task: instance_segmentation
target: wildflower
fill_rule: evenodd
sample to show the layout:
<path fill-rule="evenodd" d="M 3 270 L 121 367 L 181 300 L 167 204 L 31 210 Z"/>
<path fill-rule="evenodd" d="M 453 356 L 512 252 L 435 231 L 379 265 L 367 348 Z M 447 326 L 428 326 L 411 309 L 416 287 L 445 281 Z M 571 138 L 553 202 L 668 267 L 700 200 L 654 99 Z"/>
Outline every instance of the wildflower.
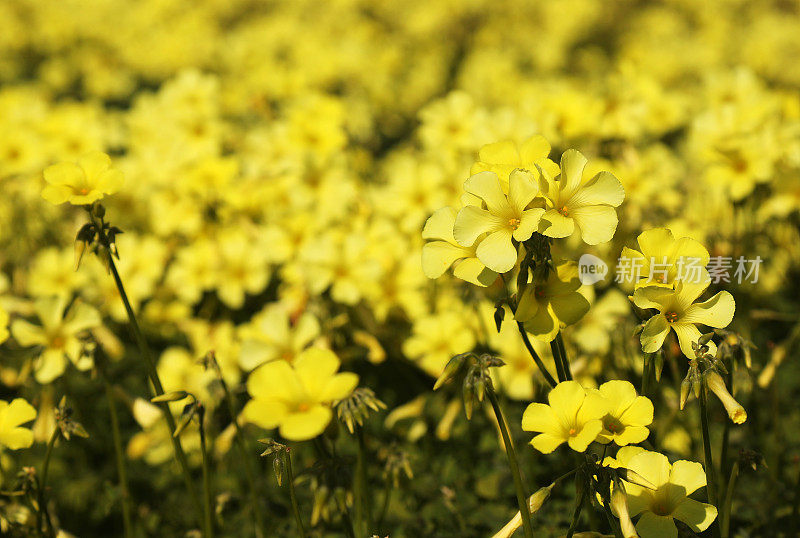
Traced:
<path fill-rule="evenodd" d="M 624 485 L 627 491 L 627 507 L 631 518 L 641 514 L 636 525 L 636 531 L 644 538 L 678 537 L 674 519 L 681 521 L 689 526 L 695 532 L 701 532 L 708 528 L 717 516 L 717 511 L 714 506 L 687 498 L 691 493 L 706 485 L 706 475 L 701 464 L 684 460 L 680 460 L 671 465 L 665 455 L 640 449 L 616 456 L 618 465 L 634 471 L 653 484 L 654 490 L 629 482 Z"/>
<path fill-rule="evenodd" d="M 531 440 L 531 445 L 542 453 L 551 453 L 565 441 L 574 451 L 583 452 L 603 429 L 602 417 L 608 413 L 609 405 L 605 398 L 597 391 L 588 392 L 576 381 L 563 381 L 551 390 L 548 396 L 549 405 L 538 403 L 531 403 L 526 409 L 522 418 L 522 429 L 526 431 L 542 432 Z"/>
<path fill-rule="evenodd" d="M 514 318 L 524 323 L 527 331 L 543 341 L 552 341 L 561 327 L 576 323 L 589 311 L 590 303 L 577 291 L 581 284 L 578 275 L 578 265 L 573 262 L 560 262 L 542 281 L 540 273 L 536 273 L 533 281 L 526 286 L 520 298 Z"/>
<path fill-rule="evenodd" d="M 313 313 L 306 311 L 293 319 L 285 304 L 275 303 L 269 305 L 253 316 L 249 323 L 239 329 L 242 342 L 240 355 L 238 360 L 241 367 L 247 370 L 251 370 L 264 363 L 274 360 L 285 360 L 290 362 L 319 336 L 320 330 L 319 322 Z"/>
<path fill-rule="evenodd" d="M 736 424 L 741 424 L 745 422 L 747 418 L 746 410 L 735 399 L 726 388 L 723 378 L 715 371 L 711 370 L 707 370 L 704 374 L 706 385 L 719 399 L 725 408 L 731 420 Z"/>
<path fill-rule="evenodd" d="M 408 358 L 417 362 L 422 369 L 430 375 L 437 377 L 441 374 L 445 366 L 453 356 L 473 348 L 475 344 L 475 336 L 474 329 L 462 313 L 451 311 L 444 311 L 440 313 L 422 317 L 414 322 L 411 335 L 403 344 L 403 352 Z"/>
<path fill-rule="evenodd" d="M 49 383 L 62 374 L 66 367 L 67 358 L 77 367 L 82 370 L 90 368 L 92 364 L 91 358 L 84 356 L 81 335 L 89 329 L 99 327 L 101 323 L 100 315 L 93 307 L 81 302 L 75 302 L 64 316 L 68 301 L 66 296 L 61 295 L 53 297 L 37 299 L 34 309 L 43 326 L 38 326 L 21 319 L 15 320 L 11 326 L 11 334 L 21 346 L 44 346 L 35 364 L 35 378 L 41 384 Z"/>
<path fill-rule="evenodd" d="M 449 206 L 438 210 L 427 220 L 422 232 L 422 237 L 429 241 L 422 247 L 422 268 L 426 277 L 433 279 L 439 278 L 447 269 L 453 266 L 453 273 L 456 277 L 479 286 L 488 286 L 496 280 L 497 273 L 487 268 L 485 264 L 479 260 L 474 246 L 464 247 L 458 244 L 454 237 L 453 230 L 457 215 L 457 211 Z"/>
<path fill-rule="evenodd" d="M 608 400 L 609 410 L 602 420 L 604 428 L 599 435 L 598 441 L 605 444 L 613 442 L 620 446 L 638 443 L 646 439 L 649 433 L 647 426 L 653 422 L 653 404 L 646 396 L 637 396 L 634 386 L 629 381 L 613 380 L 602 384 L 599 388 L 599 393 Z"/>
<path fill-rule="evenodd" d="M 22 424 L 29 422 L 35 419 L 37 414 L 36 409 L 25 400 L 21 398 L 17 398 L 9 402 L 0 399 L 0 446 L 13 450 L 30 447 L 33 443 L 34 439 L 33 432 L 27 428 L 21 427 Z"/>
<path fill-rule="evenodd" d="M 678 281 L 674 290 L 656 286 L 648 286 L 637 289 L 632 297 L 634 304 L 643 309 L 655 308 L 659 312 L 647 321 L 640 336 L 643 351 L 650 353 L 659 350 L 671 328 L 677 335 L 682 352 L 691 359 L 695 356 L 691 345 L 702 336 L 697 324 L 705 325 L 716 328 L 724 328 L 731 322 L 735 309 L 735 303 L 731 293 L 722 290 L 706 301 L 694 303 L 708 286 L 709 282 L 697 283 Z M 710 352 L 714 355 L 716 348 L 713 343 L 709 342 Z"/>
<path fill-rule="evenodd" d="M 474 175 L 483 171 L 490 171 L 495 173 L 507 188 L 510 176 L 514 169 L 520 169 L 534 171 L 538 165 L 554 176 L 558 171 L 558 165 L 548 158 L 551 148 L 549 143 L 541 134 L 529 138 L 519 145 L 511 140 L 507 140 L 485 145 L 480 148 L 478 155 L 479 160 L 470 168 L 470 174 Z"/>
<path fill-rule="evenodd" d="M 638 268 L 637 287 L 647 285 L 673 285 L 676 279 L 688 280 L 694 283 L 704 282 L 710 279 L 705 268 L 709 261 L 709 252 L 697 241 L 688 237 L 683 237 L 676 240 L 673 235 L 672 231 L 666 228 L 655 228 L 644 231 L 636 238 L 641 252 L 625 247 L 620 255 L 621 259 L 629 260 Z"/>
<path fill-rule="evenodd" d="M 528 208 L 538 193 L 538 188 L 531 173 L 523 170 L 516 170 L 510 174 L 508 194 L 504 193 L 498 175 L 492 172 L 481 172 L 472 176 L 465 182 L 464 187 L 466 192 L 479 198 L 486 204 L 486 209 L 472 205 L 467 205 L 460 210 L 456 219 L 453 232 L 454 237 L 459 244 L 470 248 L 482 234 L 489 234 L 477 243 L 476 254 L 479 260 L 490 269 L 499 273 L 505 273 L 513 268 L 517 260 L 517 250 L 511 240 L 526 241 L 536 230 L 544 210 L 541 206 Z"/>
<path fill-rule="evenodd" d="M 613 236 L 617 226 L 618 219 L 615 208 L 623 202 L 625 194 L 622 185 L 614 175 L 605 171 L 599 173 L 587 180 L 583 177 L 584 169 L 588 161 L 581 153 L 573 149 L 568 149 L 562 156 L 559 175 L 554 178 L 542 169 L 542 191 L 552 205 L 542 216 L 540 230 L 545 236 L 557 238 L 568 237 L 572 235 L 577 224 L 583 240 L 586 244 L 594 245 L 609 241 Z"/>
<path fill-rule="evenodd" d="M 43 171 L 44 178 L 47 183 L 42 192 L 42 198 L 56 205 L 66 202 L 75 205 L 88 205 L 103 198 L 106 194 L 112 194 L 120 189 L 124 180 L 122 173 L 111 166 L 111 158 L 106 154 L 98 151 L 89 153 L 78 159 L 77 163 L 69 162 L 63 162 L 50 166 Z"/>
<path fill-rule="evenodd" d="M 338 357 L 330 350 L 313 347 L 302 352 L 291 365 L 287 361 L 278 360 L 263 365 L 252 372 L 247 382 L 247 389 L 252 398 L 246 405 L 243 411 L 245 419 L 266 429 L 280 427 L 280 433 L 284 438 L 297 441 L 310 439 L 320 434 L 330 422 L 332 415 L 330 404 L 348 396 L 358 383 L 358 376 L 353 373 L 337 373 L 340 363 Z"/>

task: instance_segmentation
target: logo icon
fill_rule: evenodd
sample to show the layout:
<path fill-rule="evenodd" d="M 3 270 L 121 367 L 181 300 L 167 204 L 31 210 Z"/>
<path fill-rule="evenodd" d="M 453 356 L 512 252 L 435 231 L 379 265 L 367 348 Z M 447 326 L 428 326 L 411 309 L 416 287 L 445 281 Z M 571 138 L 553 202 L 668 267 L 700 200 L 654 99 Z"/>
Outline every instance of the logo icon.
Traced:
<path fill-rule="evenodd" d="M 582 255 L 579 260 L 579 278 L 582 284 L 587 285 L 591 285 L 604 280 L 608 272 L 608 266 L 604 261 L 596 256 L 587 253 Z"/>

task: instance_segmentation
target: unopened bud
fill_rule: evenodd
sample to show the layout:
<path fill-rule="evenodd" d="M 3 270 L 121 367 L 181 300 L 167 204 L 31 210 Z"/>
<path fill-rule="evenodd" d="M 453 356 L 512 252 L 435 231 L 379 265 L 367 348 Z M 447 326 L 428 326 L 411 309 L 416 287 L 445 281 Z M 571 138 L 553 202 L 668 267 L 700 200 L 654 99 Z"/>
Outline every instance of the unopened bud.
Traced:
<path fill-rule="evenodd" d="M 656 490 L 657 488 L 653 483 L 638 473 L 630 469 L 619 467 L 617 470 L 617 474 L 624 480 L 630 483 L 652 490 Z"/>
<path fill-rule="evenodd" d="M 466 417 L 469 420 L 471 420 L 474 402 L 474 381 L 471 376 L 467 376 L 464 381 L 463 386 L 462 393 Z"/>
<path fill-rule="evenodd" d="M 549 496 L 555 484 L 554 483 L 546 487 L 541 488 L 534 493 L 528 500 L 529 509 L 531 514 L 536 513 L 542 506 Z M 491 538 L 510 538 L 522 525 L 521 513 L 518 511 L 514 517 L 499 531 Z"/>
<path fill-rule="evenodd" d="M 627 497 L 624 485 L 621 480 L 617 479 L 613 483 L 610 503 L 612 510 L 619 518 L 622 534 L 624 538 L 634 538 L 638 536 L 628 510 L 627 503 Z"/>
<path fill-rule="evenodd" d="M 693 386 L 692 380 L 690 378 L 688 374 L 687 377 L 682 381 L 680 389 L 680 409 L 683 410 Z"/>
<path fill-rule="evenodd" d="M 162 394 L 154 397 L 149 400 L 153 403 L 172 402 L 183 400 L 190 395 L 185 391 L 180 390 L 178 391 L 173 391 Z"/>
<path fill-rule="evenodd" d="M 435 391 L 456 374 L 461 367 L 467 354 L 460 354 L 454 356 L 449 360 L 440 376 L 437 379 L 434 385 L 433 390 Z"/>
<path fill-rule="evenodd" d="M 736 424 L 741 424 L 745 422 L 747 418 L 747 414 L 744 408 L 735 399 L 729 392 L 726 387 L 723 379 L 715 370 L 709 370 L 705 372 L 704 378 L 706 385 L 717 397 L 721 402 L 725 408 L 731 420 Z"/>

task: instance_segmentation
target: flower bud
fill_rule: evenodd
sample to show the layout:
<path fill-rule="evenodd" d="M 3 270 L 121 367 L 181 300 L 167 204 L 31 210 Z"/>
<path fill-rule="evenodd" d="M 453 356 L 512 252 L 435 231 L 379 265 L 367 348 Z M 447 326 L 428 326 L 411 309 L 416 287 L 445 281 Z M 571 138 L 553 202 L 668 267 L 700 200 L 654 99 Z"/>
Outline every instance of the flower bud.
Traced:
<path fill-rule="evenodd" d="M 705 372 L 704 378 L 706 385 L 717 397 L 721 402 L 725 408 L 731 420 L 736 424 L 741 424 L 745 422 L 747 418 L 747 414 L 744 408 L 734 398 L 729 392 L 726 387 L 723 378 L 715 371 L 709 370 Z"/>
<path fill-rule="evenodd" d="M 638 538 L 638 536 L 628 510 L 627 503 L 627 497 L 623 482 L 617 479 L 613 483 L 610 504 L 613 511 L 619 517 L 622 534 L 624 538 Z"/>
<path fill-rule="evenodd" d="M 693 386 L 692 380 L 688 376 L 682 381 L 680 391 L 680 410 L 683 410 L 686 402 L 687 402 L 690 393 Z"/>
<path fill-rule="evenodd" d="M 536 513 L 548 498 L 556 483 L 550 485 L 539 489 L 529 498 L 528 503 L 531 515 Z M 522 524 L 521 513 L 518 511 L 514 517 L 499 531 L 491 538 L 510 538 Z"/>

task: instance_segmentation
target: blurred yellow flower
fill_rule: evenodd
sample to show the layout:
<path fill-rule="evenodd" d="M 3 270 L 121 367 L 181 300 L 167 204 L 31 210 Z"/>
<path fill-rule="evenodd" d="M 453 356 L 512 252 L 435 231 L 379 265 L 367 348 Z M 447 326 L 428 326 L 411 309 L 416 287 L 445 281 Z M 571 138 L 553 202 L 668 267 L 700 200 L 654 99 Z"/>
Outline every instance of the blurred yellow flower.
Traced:
<path fill-rule="evenodd" d="M 13 450 L 30 447 L 33 443 L 34 439 L 33 432 L 27 428 L 21 427 L 22 424 L 32 421 L 36 418 L 36 409 L 25 400 L 21 398 L 17 398 L 9 402 L 0 399 L 0 446 Z"/>
<path fill-rule="evenodd" d="M 66 202 L 75 205 L 87 205 L 101 199 L 104 195 L 116 193 L 121 187 L 124 180 L 122 172 L 112 167 L 110 158 L 107 154 L 100 152 L 91 152 L 80 158 L 77 163 L 69 162 L 63 162 L 50 166 L 43 171 L 44 178 L 47 183 L 42 192 L 42 198 L 56 205 Z"/>
<path fill-rule="evenodd" d="M 637 289 L 632 297 L 634 304 L 641 309 L 655 309 L 659 312 L 650 318 L 645 324 L 640 337 L 643 351 L 651 353 L 660 349 L 671 328 L 675 331 L 682 351 L 687 358 L 695 358 L 692 343 L 700 339 L 701 333 L 697 327 L 698 324 L 716 328 L 724 328 L 731 322 L 735 309 L 735 303 L 731 293 L 722 290 L 706 301 L 698 303 L 694 303 L 708 286 L 708 282 L 697 284 L 678 280 L 675 290 L 656 286 L 648 286 Z M 708 342 L 711 353 L 715 353 L 716 347 L 712 342 Z"/>
<path fill-rule="evenodd" d="M 282 360 L 277 360 L 263 365 L 253 371 L 247 381 L 247 389 L 252 398 L 246 405 L 243 411 L 245 419 L 265 429 L 279 428 L 281 436 L 289 440 L 297 441 L 310 439 L 322 433 L 332 418 L 330 404 L 348 396 L 358 384 L 358 376 L 352 372 L 337 373 L 340 363 L 338 358 L 332 351 L 322 348 L 309 348 L 296 357 L 292 364 Z"/>
<path fill-rule="evenodd" d="M 454 225 L 453 236 L 458 243 L 465 247 L 472 247 L 481 235 L 488 234 L 477 243 L 476 254 L 478 259 L 490 269 L 499 273 L 505 273 L 513 268 L 517 260 L 517 249 L 512 240 L 525 241 L 535 232 L 544 211 L 543 207 L 530 207 L 538 193 L 538 186 L 530 172 L 518 169 L 511 172 L 507 195 L 503 190 L 499 177 L 493 172 L 481 172 L 470 177 L 463 186 L 466 192 L 479 198 L 486 204 L 486 209 L 472 205 L 465 206 L 459 212 Z"/>
<path fill-rule="evenodd" d="M 541 190 L 552 205 L 542 216 L 540 230 L 546 236 L 560 238 L 572 236 L 576 225 L 585 244 L 594 245 L 610 241 L 616 230 L 618 219 L 615 208 L 624 202 L 625 193 L 621 183 L 612 173 L 603 171 L 588 179 L 584 177 L 584 170 L 588 161 L 581 153 L 574 149 L 569 149 L 562 155 L 559 175 L 554 177 L 541 169 Z"/>
<path fill-rule="evenodd" d="M 716 395 L 723 405 L 731 420 L 736 424 L 743 424 L 747 419 L 747 413 L 743 406 L 733 397 L 727 389 L 724 381 L 721 375 L 712 369 L 704 373 L 704 377 L 707 387 Z"/>
<path fill-rule="evenodd" d="M 4 342 L 8 339 L 9 335 L 8 327 L 9 321 L 9 315 L 5 309 L 0 305 L 0 344 Z"/>
<path fill-rule="evenodd" d="M 92 366 L 92 359 L 83 353 L 83 343 L 81 337 L 85 331 L 97 327 L 101 324 L 101 317 L 93 307 L 79 301 L 72 304 L 65 317 L 64 313 L 68 305 L 68 297 L 63 295 L 39 299 L 35 302 L 34 309 L 42 325 L 35 325 L 23 319 L 16 319 L 11 326 L 11 333 L 16 341 L 22 346 L 42 346 L 42 350 L 34 364 L 36 381 L 43 384 L 50 383 L 64 372 L 68 358 L 78 369 L 85 370 Z"/>
<path fill-rule="evenodd" d="M 577 291 L 581 284 L 578 275 L 578 265 L 573 262 L 560 262 L 555 269 L 548 272 L 546 279 L 541 281 L 538 270 L 534 276 L 534 281 L 528 284 L 521 295 L 515 317 L 519 321 L 523 322 L 526 330 L 537 338 L 546 341 L 552 341 L 561 327 L 573 324 L 582 318 L 590 309 L 590 303 Z"/>
<path fill-rule="evenodd" d="M 612 442 L 620 446 L 639 443 L 645 440 L 649 434 L 647 426 L 652 423 L 654 410 L 652 402 L 646 396 L 637 396 L 635 388 L 630 382 L 621 380 L 612 380 L 601 385 L 598 390 L 601 395 L 607 400 L 609 407 L 608 413 L 602 418 L 603 429 L 596 440 L 605 444 Z"/>
<path fill-rule="evenodd" d="M 533 447 L 545 454 L 553 452 L 556 448 L 565 442 L 575 451 L 584 452 L 603 430 L 603 418 L 609 411 L 609 405 L 605 397 L 596 391 L 587 391 L 576 381 L 563 381 L 552 389 L 548 395 L 549 405 L 540 403 L 530 403 L 522 416 L 522 430 L 540 433 L 530 441 Z"/>

